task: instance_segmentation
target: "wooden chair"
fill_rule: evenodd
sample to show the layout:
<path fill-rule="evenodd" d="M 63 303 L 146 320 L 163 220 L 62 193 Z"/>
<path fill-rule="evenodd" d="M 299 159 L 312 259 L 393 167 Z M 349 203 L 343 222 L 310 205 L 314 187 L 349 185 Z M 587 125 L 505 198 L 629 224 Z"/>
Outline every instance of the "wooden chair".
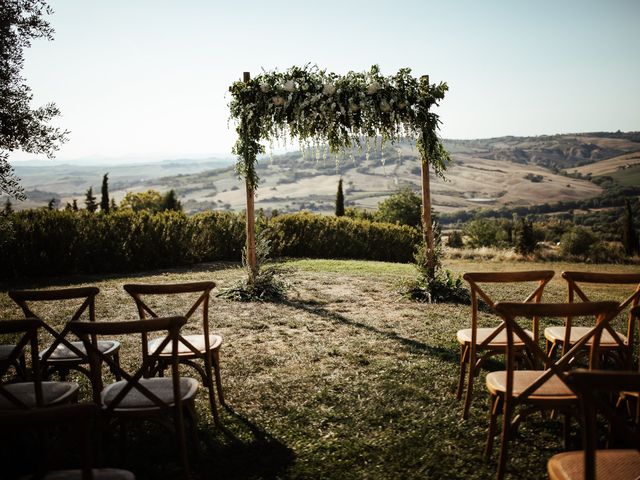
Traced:
<path fill-rule="evenodd" d="M 601 392 L 640 391 L 640 373 L 629 371 L 585 371 L 577 370 L 568 374 L 566 380 L 578 394 L 583 418 L 583 451 L 573 451 L 556 454 L 548 461 L 547 468 L 550 480 L 593 480 L 597 479 L 617 480 L 636 479 L 640 478 L 640 436 L 637 431 L 630 431 L 625 423 L 615 415 L 616 410 L 602 401 L 596 394 Z M 597 406 L 618 430 L 623 430 L 631 440 L 630 445 L 636 448 L 596 450 L 597 440 L 597 427 L 596 418 Z"/>
<path fill-rule="evenodd" d="M 543 410 L 554 410 L 565 414 L 565 444 L 567 443 L 569 418 L 577 411 L 578 403 L 576 393 L 566 380 L 568 365 L 575 354 L 593 338 L 590 360 L 592 367 L 597 367 L 599 355 L 598 345 L 603 331 L 615 314 L 618 306 L 616 302 L 587 302 L 579 303 L 498 303 L 495 308 L 505 322 L 507 336 L 505 350 L 507 370 L 492 372 L 487 375 L 486 382 L 490 397 L 490 416 L 485 455 L 489 457 L 492 451 L 494 434 L 498 415 L 502 413 L 502 429 L 497 479 L 504 478 L 507 459 L 508 444 L 513 432 L 525 416 L 534 411 Z M 569 316 L 586 316 L 595 317 L 594 327 L 586 334 L 564 355 L 553 362 L 547 362 L 545 370 L 516 370 L 516 339 L 524 343 L 535 358 L 534 365 L 545 365 L 546 355 L 516 320 L 522 317 L 564 318 Z M 514 417 L 517 407 L 518 415 Z"/>
<path fill-rule="evenodd" d="M 79 371 L 89 377 L 89 373 L 87 369 L 88 360 L 83 342 L 69 338 L 70 328 L 71 323 L 81 320 L 84 316 L 91 322 L 95 321 L 95 298 L 99 291 L 96 287 L 71 288 L 37 291 L 33 290 L 9 291 L 9 296 L 20 307 L 27 318 L 38 318 L 42 320 L 44 330 L 50 334 L 52 341 L 51 345 L 41 352 L 41 365 L 43 369 L 45 379 L 57 371 L 63 380 L 72 369 Z M 113 358 L 116 364 L 119 364 L 119 355 L 120 343 L 114 340 L 103 339 L 97 344 L 99 349 L 108 356 Z M 75 309 L 67 321 L 60 325 L 53 320 L 53 312 L 59 312 L 64 301 L 72 302 Z M 45 310 L 45 315 L 38 315 L 34 310 Z M 36 308 L 35 304 L 39 304 L 40 308 Z"/>
<path fill-rule="evenodd" d="M 77 401 L 78 384 L 72 382 L 42 381 L 38 349 L 38 332 L 43 323 L 37 319 L 20 319 L 18 320 L 0 320 L 0 335 L 9 335 L 17 339 L 12 351 L 0 360 L 0 379 L 3 379 L 16 360 L 24 356 L 25 348 L 30 347 L 31 360 L 33 368 L 30 376 L 32 381 L 23 381 L 11 383 L 0 383 L 0 412 L 12 414 L 20 410 L 26 410 L 63 404 Z"/>
<path fill-rule="evenodd" d="M 194 438 L 196 437 L 196 420 L 195 401 L 198 385 L 197 380 L 179 376 L 178 367 L 178 358 L 179 330 L 186 322 L 186 317 L 169 317 L 146 320 L 111 322 L 72 322 L 69 329 L 83 340 L 90 362 L 90 371 L 94 402 L 100 406 L 107 419 L 111 422 L 120 423 L 121 428 L 128 420 L 151 420 L 161 423 L 171 420 L 176 434 L 180 459 L 185 476 L 189 477 L 189 466 L 185 436 L 184 419 L 185 414 L 190 421 Z M 126 372 L 112 356 L 97 348 L 91 337 L 107 335 L 147 334 L 150 333 L 164 333 L 163 340 L 143 358 L 141 366 L 133 373 Z M 161 355 L 167 347 L 171 350 L 169 360 L 172 377 L 152 378 L 145 377 L 151 366 L 158 362 Z M 101 366 L 102 362 L 107 363 L 113 371 L 117 371 L 123 379 L 104 386 Z"/>
<path fill-rule="evenodd" d="M 222 344 L 222 336 L 210 333 L 209 320 L 209 306 L 210 292 L 215 286 L 214 282 L 199 282 L 172 284 L 130 284 L 124 285 L 124 289 L 131 295 L 135 302 L 141 319 L 155 318 L 159 316 L 144 298 L 151 296 L 189 296 L 198 296 L 184 315 L 189 320 L 200 307 L 201 313 L 201 323 L 197 328 L 201 332 L 186 334 L 182 332 L 180 336 L 178 354 L 179 362 L 195 369 L 199 374 L 208 390 L 211 411 L 216 422 L 219 421 L 214 392 L 214 381 L 220 403 L 225 405 L 221 379 L 220 368 L 219 351 Z M 172 358 L 168 347 L 158 356 L 158 361 L 153 370 L 153 374 L 162 374 Z M 163 338 L 148 339 L 144 334 L 143 339 L 143 355 L 148 357 L 148 351 L 154 350 Z M 176 314 L 176 312 L 163 312 L 164 314 Z M 168 303 L 170 299 L 162 299 Z"/>
<path fill-rule="evenodd" d="M 623 405 L 627 405 L 627 412 L 634 417 L 636 424 L 640 424 L 640 389 L 635 390 L 624 390 L 620 391 L 616 407 L 620 409 Z M 632 319 L 637 319 L 638 324 L 640 325 L 640 306 L 636 306 L 631 310 L 630 315 Z M 640 362 L 638 362 L 637 369 L 640 372 Z M 630 410 L 632 405 L 635 405 L 634 411 Z"/>
<path fill-rule="evenodd" d="M 504 322 L 500 322 L 496 327 L 488 328 L 482 328 L 478 327 L 479 307 L 479 299 L 485 302 L 489 309 L 495 314 L 495 301 L 482 289 L 481 284 L 503 284 L 536 283 L 536 288 L 522 301 L 527 302 L 540 302 L 545 287 L 554 275 L 554 271 L 523 271 L 521 272 L 487 272 L 465 273 L 463 277 L 470 285 L 472 305 L 471 318 L 471 328 L 458 330 L 457 339 L 461 347 L 460 364 L 460 373 L 457 391 L 458 400 L 462 399 L 468 367 L 468 378 L 466 382 L 466 393 L 463 414 L 463 418 L 467 419 L 472 399 L 473 389 L 473 380 L 478 374 L 483 363 L 491 356 L 504 353 L 506 342 L 506 334 Z M 538 319 L 534 317 L 532 329 L 529 333 L 536 343 L 538 339 Z M 515 347 L 522 355 L 525 350 L 525 343 L 517 340 Z M 481 357 L 477 357 L 481 353 L 485 353 Z"/>
<path fill-rule="evenodd" d="M 580 272 L 564 271 L 561 276 L 567 281 L 569 302 L 580 301 L 588 302 L 590 300 L 584 290 L 586 285 L 605 287 L 630 285 L 634 289 L 618 304 L 617 315 L 636 305 L 640 298 L 640 273 L 634 274 Z M 631 369 L 635 324 L 629 311 L 627 322 L 627 330 L 626 335 L 616 331 L 611 325 L 607 327 L 600 342 L 600 349 L 604 355 L 615 358 L 620 368 Z M 546 328 L 544 332 L 547 354 L 550 358 L 559 351 L 564 354 L 566 350 L 576 343 L 585 333 L 589 331 L 591 327 L 577 326 L 573 325 L 572 319 L 568 316 L 564 326 L 555 326 Z"/>
<path fill-rule="evenodd" d="M 40 448 L 30 448 L 26 451 L 15 451 L 10 444 L 7 449 L 3 449 L 2 454 L 12 456 L 7 458 L 18 474 L 22 472 L 17 469 L 24 469 L 33 472 L 33 476 L 21 477 L 48 480 L 72 479 L 85 480 L 134 480 L 135 476 L 129 471 L 111 468 L 93 468 L 96 457 L 95 425 L 99 412 L 98 406 L 92 403 L 74 404 L 17 412 L 10 414 L 0 414 L 0 427 L 23 433 L 27 430 L 35 430 L 38 435 Z M 48 471 L 50 465 L 60 463 L 56 457 L 61 456 L 66 459 L 76 450 L 80 450 L 81 469 Z M 70 427 L 70 434 L 63 436 L 57 435 L 50 438 L 48 434 L 57 433 L 56 427 Z"/>

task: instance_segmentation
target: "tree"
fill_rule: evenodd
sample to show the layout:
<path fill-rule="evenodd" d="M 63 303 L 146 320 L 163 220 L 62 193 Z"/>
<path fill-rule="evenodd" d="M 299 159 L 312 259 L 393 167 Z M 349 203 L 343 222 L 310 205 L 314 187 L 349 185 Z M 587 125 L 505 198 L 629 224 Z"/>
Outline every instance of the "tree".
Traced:
<path fill-rule="evenodd" d="M 87 191 L 86 193 L 85 200 L 86 210 L 92 213 L 96 211 L 98 207 L 98 206 L 96 202 L 96 197 L 93 195 L 92 188 L 91 186 Z"/>
<path fill-rule="evenodd" d="M 6 215 L 10 214 L 13 212 L 13 208 L 12 203 L 10 200 L 11 199 L 7 197 L 7 198 L 4 205 L 3 212 Z"/>
<path fill-rule="evenodd" d="M 52 102 L 36 109 L 30 107 L 33 96 L 21 73 L 24 63 L 23 49 L 29 48 L 33 39 L 42 38 L 52 41 L 54 30 L 43 17 L 52 13 L 51 8 L 42 0 L 12 0 L 0 2 L 0 193 L 5 193 L 15 198 L 24 199 L 24 193 L 8 160 L 10 152 L 17 150 L 38 154 L 46 154 L 50 159 L 61 143 L 65 143 L 68 132 L 51 126 L 48 122 L 61 113 Z"/>
<path fill-rule="evenodd" d="M 408 187 L 400 189 L 382 202 L 378 204 L 378 210 L 375 215 L 376 220 L 389 223 L 414 226 L 419 228 L 422 221 L 422 201 L 420 197 Z"/>
<path fill-rule="evenodd" d="M 182 207 L 181 203 L 178 199 L 175 190 L 171 189 L 163 196 L 161 205 L 159 210 L 182 211 Z"/>
<path fill-rule="evenodd" d="M 344 198 L 343 189 L 343 181 L 341 177 L 339 180 L 337 192 L 336 196 L 335 211 L 335 215 L 338 217 L 345 215 Z"/>
<path fill-rule="evenodd" d="M 462 234 L 459 230 L 455 230 L 450 233 L 448 237 L 447 246 L 451 248 L 462 248 L 464 247 L 464 243 L 463 239 Z"/>
<path fill-rule="evenodd" d="M 118 208 L 117 204 L 116 203 L 114 198 L 111 198 L 110 201 L 110 205 L 109 210 L 113 212 L 117 210 Z"/>
<path fill-rule="evenodd" d="M 53 198 L 48 202 L 47 207 L 47 209 L 50 210 L 56 210 L 58 201 L 54 198 Z"/>
<path fill-rule="evenodd" d="M 77 202 L 78 201 L 74 198 L 72 202 L 72 209 L 75 213 L 76 212 L 79 210 Z"/>
<path fill-rule="evenodd" d="M 635 229 L 632 209 L 630 200 L 626 197 L 625 202 L 623 220 L 622 243 L 626 253 L 629 256 L 640 253 L 640 246 L 637 233 Z"/>
<path fill-rule="evenodd" d="M 120 205 L 123 208 L 128 208 L 134 211 L 138 211 L 147 210 L 153 212 L 157 212 L 162 209 L 163 199 L 162 195 L 157 190 L 150 189 L 149 191 L 136 193 L 132 192 L 127 192 Z"/>
<path fill-rule="evenodd" d="M 108 187 L 108 172 L 103 177 L 101 189 L 101 198 L 100 207 L 101 211 L 106 212 L 104 213 L 109 213 L 110 207 Z"/>
<path fill-rule="evenodd" d="M 521 217 L 515 232 L 515 251 L 523 255 L 528 255 L 534 252 L 536 247 L 536 239 L 534 234 L 533 223 L 531 220 Z"/>

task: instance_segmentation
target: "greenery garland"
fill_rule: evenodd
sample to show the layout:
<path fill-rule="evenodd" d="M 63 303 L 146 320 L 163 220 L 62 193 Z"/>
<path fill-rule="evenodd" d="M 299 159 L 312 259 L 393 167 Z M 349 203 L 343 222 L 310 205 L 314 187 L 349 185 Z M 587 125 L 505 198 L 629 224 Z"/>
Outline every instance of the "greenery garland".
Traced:
<path fill-rule="evenodd" d="M 387 77 L 381 75 L 378 66 L 372 66 L 368 73 L 350 72 L 343 76 L 321 70 L 316 66 L 308 65 L 302 68 L 293 67 L 284 72 L 265 72 L 246 82 L 235 82 L 230 89 L 232 96 L 230 104 L 231 118 L 237 122 L 238 139 L 232 152 L 238 156 L 238 173 L 245 177 L 254 189 L 258 182 L 255 166 L 258 154 L 265 153 L 264 140 L 296 138 L 304 145 L 327 146 L 333 154 L 361 146 L 361 140 L 381 137 L 383 145 L 386 141 L 395 142 L 405 138 L 415 140 L 423 161 L 428 160 L 438 175 L 443 175 L 448 157 L 437 135 L 440 121 L 438 115 L 429 110 L 438 103 L 448 89 L 446 83 L 430 84 L 427 76 L 413 77 L 409 68 L 400 69 L 396 75 Z"/>

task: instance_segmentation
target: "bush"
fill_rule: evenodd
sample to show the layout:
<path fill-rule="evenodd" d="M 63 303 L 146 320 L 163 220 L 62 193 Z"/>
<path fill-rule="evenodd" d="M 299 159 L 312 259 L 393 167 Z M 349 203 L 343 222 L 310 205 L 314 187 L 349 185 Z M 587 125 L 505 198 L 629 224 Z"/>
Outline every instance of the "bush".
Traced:
<path fill-rule="evenodd" d="M 326 258 L 340 258 L 363 259 L 398 262 L 408 262 L 412 260 L 415 247 L 419 244 L 421 237 L 417 229 L 407 226 L 373 222 L 362 220 L 354 220 L 347 217 L 332 217 L 304 212 L 280 215 L 269 221 L 270 240 L 274 256 Z"/>
<path fill-rule="evenodd" d="M 3 277 L 55 275 L 74 273 L 97 273 L 140 270 L 192 264 L 198 262 L 220 260 L 240 260 L 242 246 L 244 242 L 244 223 L 237 214 L 210 212 L 189 217 L 179 212 L 152 213 L 148 211 L 137 212 L 127 209 L 121 209 L 110 214 L 39 209 L 17 212 L 5 217 L 12 235 L 4 238 L 0 251 Z"/>
<path fill-rule="evenodd" d="M 420 196 L 407 187 L 399 190 L 385 200 L 379 203 L 377 212 L 375 214 L 375 219 L 381 222 L 394 223 L 394 224 L 407 225 L 419 228 L 422 222 L 422 201 Z"/>
<path fill-rule="evenodd" d="M 449 234 L 447 242 L 447 246 L 451 248 L 462 248 L 464 247 L 464 243 L 462 235 L 460 231 L 456 230 L 454 231 L 453 231 Z"/>
<path fill-rule="evenodd" d="M 597 242 L 597 238 L 594 233 L 590 229 L 578 226 L 576 226 L 561 236 L 560 247 L 562 253 L 566 256 L 578 257 L 583 259 L 587 257 L 590 247 Z"/>
<path fill-rule="evenodd" d="M 598 241 L 589 248 L 588 255 L 588 261 L 592 263 L 606 263 L 619 264 L 624 263 L 627 259 L 624 248 L 620 242 L 610 242 Z"/>

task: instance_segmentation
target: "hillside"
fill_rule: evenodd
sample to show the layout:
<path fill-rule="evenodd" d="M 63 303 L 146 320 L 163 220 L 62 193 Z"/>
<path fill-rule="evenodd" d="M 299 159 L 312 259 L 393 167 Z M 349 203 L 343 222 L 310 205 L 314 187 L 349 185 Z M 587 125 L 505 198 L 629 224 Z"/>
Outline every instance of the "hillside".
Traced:
<path fill-rule="evenodd" d="M 572 134 L 532 137 L 506 137 L 472 140 L 444 140 L 452 160 L 447 172 L 447 180 L 433 178 L 432 190 L 435 209 L 442 212 L 485 206 L 495 207 L 529 205 L 550 202 L 588 199 L 600 194 L 601 188 L 585 179 L 566 177 L 564 171 L 614 175 L 627 168 L 637 169 L 640 175 L 640 132 Z M 418 190 L 420 182 L 420 168 L 416 150 L 407 144 L 386 145 L 381 152 L 379 144 L 371 148 L 369 156 L 358 150 L 337 160 L 321 151 L 293 152 L 259 160 L 258 171 L 261 181 L 257 194 L 257 208 L 296 211 L 302 209 L 324 212 L 332 212 L 338 179 L 343 177 L 347 205 L 371 209 L 397 188 L 408 186 Z M 243 209 L 245 200 L 243 183 L 235 174 L 232 166 L 207 170 L 205 165 L 186 164 L 182 170 L 179 162 L 173 162 L 170 169 L 137 167 L 129 176 L 121 165 L 118 176 L 111 176 L 111 193 L 118 200 L 128 191 L 141 191 L 151 188 L 164 191 L 174 187 L 187 211 L 194 212 L 209 209 Z M 68 172 L 63 177 L 41 165 L 33 175 L 26 171 L 19 171 L 34 203 L 41 205 L 54 196 L 64 203 L 76 197 L 81 205 L 85 191 L 91 185 L 98 191 L 103 171 L 94 166 L 91 184 L 81 174 L 71 178 Z M 629 170 L 624 170 L 623 181 L 628 178 Z"/>

